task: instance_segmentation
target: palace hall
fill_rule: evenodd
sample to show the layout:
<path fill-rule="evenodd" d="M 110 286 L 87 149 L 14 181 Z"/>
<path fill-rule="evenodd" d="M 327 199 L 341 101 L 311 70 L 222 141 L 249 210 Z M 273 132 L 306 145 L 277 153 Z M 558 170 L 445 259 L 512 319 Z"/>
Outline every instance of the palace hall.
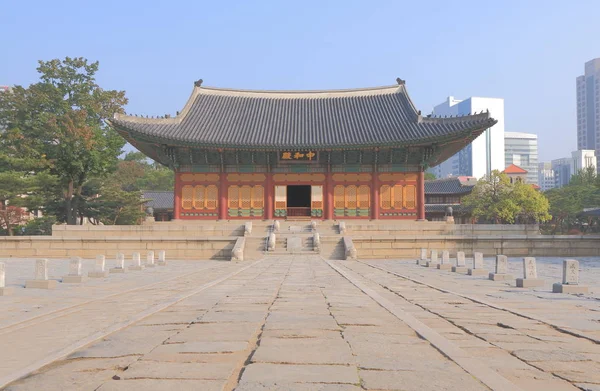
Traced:
<path fill-rule="evenodd" d="M 173 169 L 175 173 L 173 217 L 180 220 L 287 219 L 390 219 L 425 220 L 424 170 L 443 162 L 497 122 L 486 112 L 456 117 L 441 117 L 423 116 L 410 99 L 404 80 L 398 79 L 393 86 L 340 90 L 296 91 L 242 90 L 207 87 L 198 80 L 183 110 L 176 115 L 154 118 L 117 114 L 109 122 L 129 143 L 152 159 Z"/>

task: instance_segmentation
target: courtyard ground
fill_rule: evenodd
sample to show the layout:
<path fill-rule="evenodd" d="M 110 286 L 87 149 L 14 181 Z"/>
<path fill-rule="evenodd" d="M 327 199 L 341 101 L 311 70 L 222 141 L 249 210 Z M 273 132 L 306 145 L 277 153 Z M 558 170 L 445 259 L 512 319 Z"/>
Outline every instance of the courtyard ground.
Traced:
<path fill-rule="evenodd" d="M 560 281 L 560 259 L 538 259 L 538 277 L 546 279 L 546 286 L 533 289 L 517 289 L 514 280 L 502 282 L 416 266 L 414 261 L 326 261 L 317 256 L 266 257 L 258 262 L 171 261 L 165 266 L 89 280 L 83 284 L 61 284 L 54 290 L 22 289 L 25 280 L 33 276 L 34 260 L 6 260 L 7 284 L 15 289 L 13 295 L 0 297 L 0 386 L 10 390 L 326 390 L 600 390 L 600 276 L 597 258 L 582 260 L 581 282 L 591 287 L 589 295 L 550 294 L 551 283 Z M 50 260 L 50 278 L 59 279 L 68 272 L 68 260 Z M 510 266 L 515 277 L 521 277 L 519 259 L 511 259 Z M 92 268 L 94 260 L 84 260 L 84 274 Z"/>

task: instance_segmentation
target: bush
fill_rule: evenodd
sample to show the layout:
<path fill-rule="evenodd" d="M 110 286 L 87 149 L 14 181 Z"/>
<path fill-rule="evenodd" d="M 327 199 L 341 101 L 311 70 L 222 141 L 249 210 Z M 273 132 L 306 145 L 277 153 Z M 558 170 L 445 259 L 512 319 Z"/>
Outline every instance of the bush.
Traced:
<path fill-rule="evenodd" d="M 52 235 L 52 225 L 56 224 L 56 218 L 53 216 L 43 216 L 45 217 L 36 218 L 28 222 L 28 223 L 21 227 L 19 234 L 27 236 L 32 235 Z"/>

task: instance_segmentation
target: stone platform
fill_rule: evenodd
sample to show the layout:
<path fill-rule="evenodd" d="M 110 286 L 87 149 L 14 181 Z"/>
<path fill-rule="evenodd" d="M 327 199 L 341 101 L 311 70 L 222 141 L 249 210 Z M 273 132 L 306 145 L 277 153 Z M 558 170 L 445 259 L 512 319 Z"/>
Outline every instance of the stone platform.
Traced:
<path fill-rule="evenodd" d="M 475 251 L 491 256 L 501 253 L 508 256 L 600 256 L 600 236 L 540 235 L 537 225 L 459 225 L 442 222 L 399 221 L 382 220 L 316 221 L 316 228 L 312 230 L 311 221 L 279 221 L 281 226 L 277 234 L 277 243 L 283 245 L 291 232 L 290 228 L 300 228 L 297 232 L 303 241 L 310 240 L 314 232 L 320 234 L 319 253 L 327 259 L 345 259 L 343 237 L 351 239 L 358 259 L 417 259 L 422 248 L 450 251 L 452 257 L 458 251 L 463 251 L 469 256 Z M 230 260 L 237 239 L 245 238 L 244 260 L 256 260 L 265 255 L 267 235 L 273 231 L 273 221 L 252 220 L 252 229 L 246 233 L 244 221 L 186 221 L 160 222 L 137 226 L 53 226 L 53 236 L 30 236 L 0 237 L 0 254 L 7 254 L 11 257 L 34 257 L 55 258 L 76 256 L 83 257 L 93 257 L 100 251 L 110 259 L 122 252 L 128 259 L 134 251 L 166 250 L 172 258 L 193 260 L 204 259 L 219 259 Z M 340 229 L 340 223 L 345 224 L 345 229 Z"/>

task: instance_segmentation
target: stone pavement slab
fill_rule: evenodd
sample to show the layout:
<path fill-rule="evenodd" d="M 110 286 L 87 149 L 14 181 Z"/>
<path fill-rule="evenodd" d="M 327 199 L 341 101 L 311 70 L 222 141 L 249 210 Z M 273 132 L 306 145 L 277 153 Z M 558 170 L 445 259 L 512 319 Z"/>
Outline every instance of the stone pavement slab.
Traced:
<path fill-rule="evenodd" d="M 246 383 L 271 383 L 275 382 L 294 383 L 319 383 L 342 384 L 353 384 L 358 385 L 360 381 L 355 367 L 336 365 L 293 365 L 262 363 L 252 363 L 246 367 L 239 384 L 242 386 Z"/>
<path fill-rule="evenodd" d="M 192 380 L 170 379 L 136 379 L 134 380 L 113 380 L 105 383 L 96 391 L 163 391 L 167 390 L 188 391 L 222 391 L 222 381 L 218 380 Z"/>
<path fill-rule="evenodd" d="M 355 362 L 352 353 L 348 348 L 348 344 L 338 334 L 338 338 L 330 338 L 326 339 L 318 338 L 308 339 L 304 338 L 300 339 L 267 338 L 263 336 L 261 339 L 260 347 L 252 357 L 253 362 L 285 363 L 294 364 L 351 364 Z"/>
<path fill-rule="evenodd" d="M 224 380 L 228 379 L 234 368 L 228 363 L 203 363 L 201 364 L 195 363 L 165 362 L 139 361 L 130 365 L 120 378 L 125 379 L 183 379 L 206 380 Z"/>

